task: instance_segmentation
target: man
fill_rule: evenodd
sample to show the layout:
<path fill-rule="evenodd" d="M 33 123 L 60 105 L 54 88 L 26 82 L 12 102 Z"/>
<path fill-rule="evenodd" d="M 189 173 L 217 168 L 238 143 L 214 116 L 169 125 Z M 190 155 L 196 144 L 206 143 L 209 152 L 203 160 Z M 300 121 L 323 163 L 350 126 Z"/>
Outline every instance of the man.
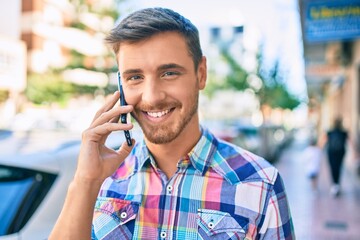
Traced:
<path fill-rule="evenodd" d="M 172 10 L 160 8 L 151 8 L 138 11 L 130 15 L 114 28 L 106 40 L 114 49 L 123 83 L 124 92 L 128 106 L 120 107 L 116 104 L 119 98 L 117 91 L 97 113 L 90 127 L 84 132 L 77 170 L 73 181 L 70 186 L 63 210 L 49 239 L 90 239 L 90 234 L 93 239 L 294 239 L 292 222 L 283 183 L 276 169 L 263 159 L 247 151 L 215 138 L 208 130 L 199 126 L 198 105 L 199 91 L 205 88 L 207 73 L 206 59 L 202 54 L 197 29 L 190 21 Z M 124 143 L 117 152 L 104 146 L 106 138 L 112 131 L 132 129 L 132 125 L 117 123 L 119 114 L 130 113 L 143 129 L 144 141 L 136 143 L 133 150 Z"/>

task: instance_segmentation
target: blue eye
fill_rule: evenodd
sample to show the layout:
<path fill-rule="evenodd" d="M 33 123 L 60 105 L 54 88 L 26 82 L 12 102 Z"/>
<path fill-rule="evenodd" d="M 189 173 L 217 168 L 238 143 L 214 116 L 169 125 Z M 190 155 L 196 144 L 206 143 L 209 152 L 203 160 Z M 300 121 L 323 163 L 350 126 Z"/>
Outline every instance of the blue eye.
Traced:
<path fill-rule="evenodd" d="M 162 76 L 163 77 L 172 76 L 176 76 L 180 74 L 178 72 L 168 71 L 169 72 L 165 72 Z"/>
<path fill-rule="evenodd" d="M 128 77 L 127 80 L 132 81 L 141 80 L 142 78 L 142 77 L 138 75 L 133 75 L 135 76 Z"/>

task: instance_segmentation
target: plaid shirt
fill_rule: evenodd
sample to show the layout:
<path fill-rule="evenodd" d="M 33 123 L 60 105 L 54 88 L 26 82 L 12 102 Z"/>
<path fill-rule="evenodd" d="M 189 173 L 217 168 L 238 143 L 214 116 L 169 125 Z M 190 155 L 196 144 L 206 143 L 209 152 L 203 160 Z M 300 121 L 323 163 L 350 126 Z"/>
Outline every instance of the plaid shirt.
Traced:
<path fill-rule="evenodd" d="M 273 239 L 295 239 L 291 217 L 283 182 L 277 170 L 265 160 L 241 148 L 217 139 L 207 130 L 203 129 L 202 137 L 190 153 L 178 162 L 178 171 L 169 179 L 157 168 L 156 163 L 143 142 L 137 144 L 129 156 L 113 175 L 104 182 L 98 196 L 95 206 L 92 233 L 92 239 Z"/>

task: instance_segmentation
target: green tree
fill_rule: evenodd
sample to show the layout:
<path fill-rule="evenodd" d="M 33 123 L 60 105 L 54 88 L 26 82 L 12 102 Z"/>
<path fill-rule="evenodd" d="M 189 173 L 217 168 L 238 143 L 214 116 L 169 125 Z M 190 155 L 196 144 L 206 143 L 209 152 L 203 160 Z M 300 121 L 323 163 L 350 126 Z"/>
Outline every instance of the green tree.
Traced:
<path fill-rule="evenodd" d="M 72 84 L 67 82 L 64 82 L 59 74 L 53 73 L 39 74 L 33 73 L 28 76 L 28 84 L 26 89 L 25 94 L 28 100 L 35 104 L 41 105 L 42 104 L 48 104 L 58 102 L 56 103 L 64 104 L 72 95 L 74 90 Z"/>
<path fill-rule="evenodd" d="M 267 105 L 273 108 L 289 109 L 292 110 L 296 108 L 301 102 L 301 100 L 289 92 L 288 88 L 287 88 L 285 80 L 279 69 L 279 64 L 277 60 L 271 70 L 267 71 L 262 67 L 264 66 L 261 57 L 258 58 L 259 65 L 257 73 L 258 77 L 262 80 L 262 86 L 257 92 L 261 105 Z"/>
<path fill-rule="evenodd" d="M 249 74 L 241 65 L 239 65 L 235 58 L 230 54 L 229 50 L 225 47 L 221 47 L 220 55 L 221 59 L 218 60 L 223 61 L 229 66 L 230 70 L 228 74 L 224 77 L 219 77 L 215 70 L 216 69 L 208 68 L 208 74 L 207 85 L 205 89 L 205 94 L 210 97 L 217 91 L 221 90 L 232 89 L 238 91 L 243 91 L 250 87 L 247 81 L 247 78 Z"/>
<path fill-rule="evenodd" d="M 225 84 L 222 86 L 225 88 L 235 89 L 236 90 L 241 91 L 245 90 L 250 87 L 247 81 L 248 73 L 241 65 L 239 65 L 235 58 L 230 54 L 228 49 L 224 48 L 221 50 L 221 54 L 223 58 L 227 63 L 229 66 L 231 70 L 229 74 L 225 77 Z"/>
<path fill-rule="evenodd" d="M 69 56 L 69 61 L 65 67 L 60 69 L 49 69 L 44 73 L 38 73 L 30 72 L 28 75 L 28 83 L 25 91 L 25 95 L 29 101 L 35 104 L 42 105 L 40 104 L 58 103 L 65 106 L 69 99 L 76 96 L 86 94 L 93 94 L 98 91 L 104 92 L 106 94 L 113 92 L 118 88 L 114 85 L 109 85 L 105 87 L 99 87 L 87 85 L 80 85 L 68 82 L 63 79 L 63 71 L 69 69 L 81 68 L 98 72 L 102 72 L 108 74 L 116 71 L 116 63 L 112 54 L 108 51 L 102 56 L 88 56 L 79 52 L 75 49 L 67 49 Z M 109 30 L 103 27 L 103 23 L 110 23 L 109 18 L 114 22 L 119 18 L 120 14 L 118 9 L 118 5 L 126 0 L 114 0 L 111 5 L 102 4 L 101 1 L 69 0 L 76 14 L 69 18 L 66 27 L 78 29 L 91 35 L 100 33 L 105 34 Z M 92 17 L 97 18 L 99 24 L 93 26 L 87 25 L 81 20 L 81 14 L 86 14 L 90 13 Z M 0 91 L 0 102 L 3 95 Z"/>
<path fill-rule="evenodd" d="M 227 63 L 230 69 L 229 73 L 225 77 L 223 81 L 218 81 L 214 73 L 210 75 L 209 87 L 208 94 L 211 95 L 214 91 L 226 89 L 232 89 L 238 91 L 244 91 L 247 89 L 252 89 L 258 98 L 261 106 L 267 105 L 273 108 L 289 109 L 292 110 L 296 108 L 301 102 L 301 100 L 289 92 L 286 84 L 286 80 L 279 68 L 279 63 L 277 60 L 271 69 L 266 69 L 262 55 L 262 53 L 258 54 L 257 58 L 258 66 L 255 74 L 261 82 L 260 87 L 256 87 L 249 83 L 249 76 L 251 73 L 247 72 L 231 54 L 228 49 L 223 47 L 221 50 L 222 59 Z"/>

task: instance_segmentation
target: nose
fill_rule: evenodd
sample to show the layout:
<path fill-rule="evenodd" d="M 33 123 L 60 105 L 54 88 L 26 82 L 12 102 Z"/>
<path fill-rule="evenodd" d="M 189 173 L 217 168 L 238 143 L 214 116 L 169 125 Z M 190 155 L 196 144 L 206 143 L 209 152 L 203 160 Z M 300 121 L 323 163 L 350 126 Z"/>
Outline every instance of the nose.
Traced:
<path fill-rule="evenodd" d="M 149 79 L 145 80 L 145 82 L 142 94 L 142 101 L 152 106 L 155 106 L 165 100 L 166 96 L 166 94 L 164 86 L 161 82 L 161 80 L 154 78 Z"/>

